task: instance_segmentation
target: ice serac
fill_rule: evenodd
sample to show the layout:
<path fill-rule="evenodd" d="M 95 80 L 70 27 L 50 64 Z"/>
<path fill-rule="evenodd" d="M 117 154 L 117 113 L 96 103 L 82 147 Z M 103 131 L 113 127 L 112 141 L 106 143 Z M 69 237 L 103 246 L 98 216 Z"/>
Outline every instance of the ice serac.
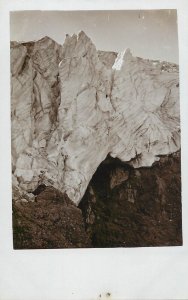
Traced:
<path fill-rule="evenodd" d="M 100 164 L 109 153 L 112 157 L 117 157 L 135 167 L 150 166 L 157 160 L 158 156 L 175 152 L 180 149 L 179 91 L 179 75 L 177 66 L 166 62 L 152 61 L 132 56 L 130 49 L 117 55 L 113 52 L 97 51 L 89 37 L 82 31 L 77 35 L 67 36 L 63 45 L 59 45 L 51 39 L 46 37 L 36 42 L 24 43 L 11 43 L 11 54 L 12 141 L 13 184 L 24 193 L 32 191 L 40 184 L 52 185 L 68 195 L 76 204 L 80 202 L 93 175 Z"/>
<path fill-rule="evenodd" d="M 12 155 L 13 175 L 14 183 L 23 190 L 27 191 L 36 188 L 41 179 L 43 174 L 51 169 L 53 174 L 53 166 L 51 166 L 47 158 L 47 145 L 52 133 L 55 129 L 57 125 L 57 111 L 60 100 L 60 95 L 58 85 L 58 68 L 59 46 L 52 40 L 46 37 L 34 43 L 13 44 L 11 48 L 11 93 L 12 133 Z"/>
<path fill-rule="evenodd" d="M 61 103 L 59 107 L 58 114 L 59 124 L 58 128 L 61 139 L 59 145 L 60 148 L 58 152 L 64 157 L 64 170 L 62 180 L 65 190 L 70 198 L 77 202 L 79 202 L 83 195 L 91 178 L 99 164 L 104 160 L 109 151 L 109 126 L 108 122 L 112 108 L 110 101 L 111 85 L 111 78 L 112 74 L 111 70 L 106 69 L 98 57 L 96 49 L 89 38 L 83 32 L 79 32 L 78 36 L 73 36 L 70 40 L 74 45 L 59 65 L 59 71 L 61 86 Z"/>
<path fill-rule="evenodd" d="M 113 107 L 116 112 L 112 127 L 112 134 L 118 137 L 118 142 L 111 147 L 111 156 L 117 157 L 123 161 L 130 162 L 134 167 L 151 166 L 154 161 L 158 160 L 158 155 L 163 155 L 175 152 L 180 148 L 180 128 L 179 95 L 179 75 L 176 65 L 142 59 L 137 57 L 133 57 L 129 49 L 120 54 L 113 65 L 114 72 L 111 99 Z"/>

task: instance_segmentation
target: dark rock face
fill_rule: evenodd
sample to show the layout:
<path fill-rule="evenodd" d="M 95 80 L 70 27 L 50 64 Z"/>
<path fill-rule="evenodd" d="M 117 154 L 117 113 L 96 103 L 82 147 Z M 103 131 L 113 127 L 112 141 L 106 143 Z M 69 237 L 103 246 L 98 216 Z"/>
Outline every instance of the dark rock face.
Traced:
<path fill-rule="evenodd" d="M 109 160 L 109 158 L 99 167 L 92 179 L 84 197 L 79 206 L 82 210 L 86 225 L 86 232 L 90 235 L 93 247 L 128 247 L 151 246 L 171 246 L 182 245 L 181 203 L 181 186 L 180 153 L 178 152 L 170 155 L 161 157 L 159 162 L 156 162 L 152 167 L 148 168 L 133 169 L 126 165 L 123 166 L 121 162 Z"/>
<path fill-rule="evenodd" d="M 46 249 L 55 248 L 69 248 L 90 247 L 91 245 L 89 238 L 85 230 L 81 210 L 75 206 L 75 204 L 65 195 L 56 190 L 52 187 L 43 187 L 41 192 L 39 195 L 37 190 L 37 196 L 35 202 L 25 202 L 19 201 L 13 202 L 13 233 L 14 249 L 37 249 L 48 248 Z"/>

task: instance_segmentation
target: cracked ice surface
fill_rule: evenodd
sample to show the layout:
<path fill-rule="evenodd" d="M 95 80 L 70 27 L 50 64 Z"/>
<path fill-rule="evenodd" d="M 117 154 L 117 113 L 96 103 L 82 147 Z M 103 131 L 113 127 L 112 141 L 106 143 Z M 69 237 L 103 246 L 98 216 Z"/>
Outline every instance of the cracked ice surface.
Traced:
<path fill-rule="evenodd" d="M 158 156 L 173 153 L 180 149 L 179 88 L 179 74 L 177 65 L 169 63 L 149 60 L 133 57 L 129 49 L 119 54 L 112 52 L 97 51 L 89 37 L 82 31 L 77 35 L 67 36 L 63 45 L 59 45 L 47 36 L 39 41 L 19 44 L 14 41 L 11 45 L 11 75 L 12 150 L 13 184 L 22 192 L 28 192 L 33 190 L 41 183 L 52 185 L 68 195 L 77 205 L 84 194 L 90 180 L 98 167 L 108 154 L 130 164 L 134 167 L 151 166 Z"/>

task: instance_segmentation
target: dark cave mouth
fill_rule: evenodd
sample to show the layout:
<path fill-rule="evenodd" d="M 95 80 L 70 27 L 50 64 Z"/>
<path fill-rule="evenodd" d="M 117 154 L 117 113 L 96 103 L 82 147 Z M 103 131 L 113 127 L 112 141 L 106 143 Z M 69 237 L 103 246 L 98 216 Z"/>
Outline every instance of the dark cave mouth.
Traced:
<path fill-rule="evenodd" d="M 180 157 L 176 153 L 164 157 L 158 162 L 151 167 L 135 169 L 129 165 L 109 156 L 100 164 L 92 178 L 84 195 L 78 206 L 82 211 L 86 231 L 89 235 L 92 242 L 92 246 L 97 248 L 114 247 L 132 247 L 169 246 L 182 245 L 181 197 L 181 182 Z"/>

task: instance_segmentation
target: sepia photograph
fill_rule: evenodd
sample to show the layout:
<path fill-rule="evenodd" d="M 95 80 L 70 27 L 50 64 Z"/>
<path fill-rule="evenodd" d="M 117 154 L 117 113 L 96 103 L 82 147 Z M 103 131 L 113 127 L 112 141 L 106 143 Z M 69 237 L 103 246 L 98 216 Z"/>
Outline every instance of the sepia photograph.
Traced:
<path fill-rule="evenodd" d="M 14 249 L 39 249 L 141 247 L 182 246 L 181 163 L 180 94 L 179 70 L 178 20 L 176 9 L 144 10 L 42 11 L 10 11 L 11 129 L 12 182 L 12 235 Z"/>

